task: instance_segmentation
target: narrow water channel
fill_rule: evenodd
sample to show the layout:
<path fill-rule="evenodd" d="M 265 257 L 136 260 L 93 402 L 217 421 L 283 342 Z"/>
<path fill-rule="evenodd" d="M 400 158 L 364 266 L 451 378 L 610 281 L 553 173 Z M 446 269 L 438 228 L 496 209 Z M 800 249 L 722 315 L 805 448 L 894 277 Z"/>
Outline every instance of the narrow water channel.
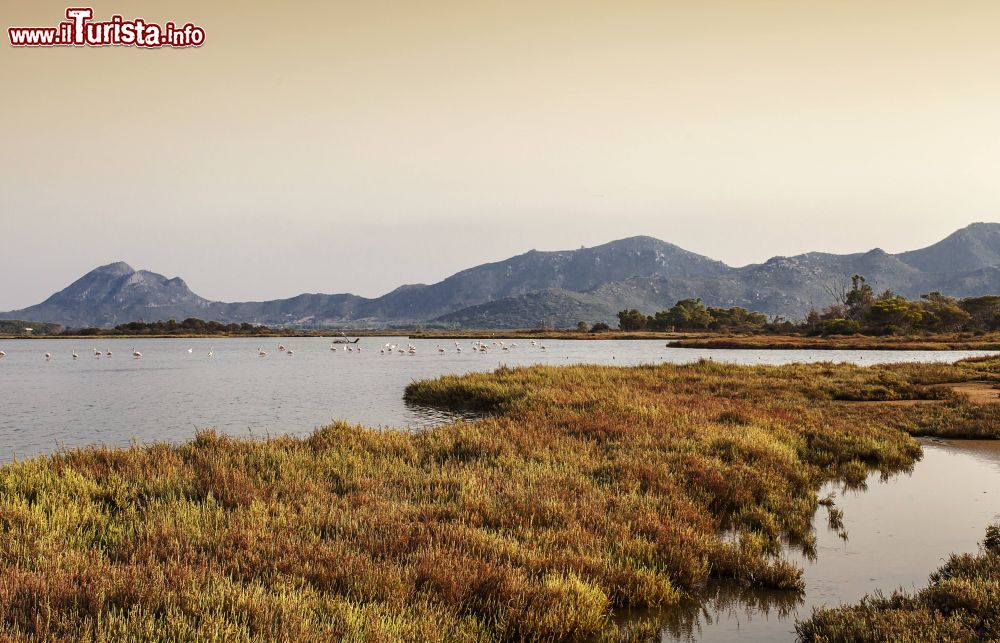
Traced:
<path fill-rule="evenodd" d="M 794 621 L 808 617 L 815 607 L 852 603 L 877 589 L 887 593 L 899 588 L 911 590 L 926 586 L 929 574 L 938 568 L 950 553 L 975 552 L 988 524 L 1000 520 L 1000 441 L 952 441 L 922 440 L 923 457 L 911 471 L 882 480 L 877 472 L 869 476 L 866 490 L 847 490 L 836 484 L 826 484 L 819 496 L 835 493 L 837 506 L 844 511 L 844 524 L 849 536 L 846 542 L 826 526 L 826 510 L 821 506 L 815 517 L 818 544 L 817 557 L 812 563 L 793 550 L 785 554 L 804 567 L 805 595 L 717 586 L 709 588 L 705 601 L 683 607 L 668 615 L 661 641 L 794 641 Z"/>

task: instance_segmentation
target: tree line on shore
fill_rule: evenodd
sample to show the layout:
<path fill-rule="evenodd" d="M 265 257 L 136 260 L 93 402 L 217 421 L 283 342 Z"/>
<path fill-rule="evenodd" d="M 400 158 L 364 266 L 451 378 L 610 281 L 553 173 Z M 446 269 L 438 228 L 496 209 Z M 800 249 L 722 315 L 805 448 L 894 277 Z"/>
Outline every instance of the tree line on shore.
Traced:
<path fill-rule="evenodd" d="M 938 292 L 927 293 L 912 301 L 888 289 L 878 294 L 862 275 L 854 275 L 848 288 L 830 289 L 835 302 L 821 310 L 811 309 L 804 321 L 796 323 L 780 318 L 769 319 L 766 315 L 740 307 L 722 308 L 705 306 L 699 298 L 682 299 L 669 309 L 646 315 L 634 308 L 618 312 L 619 328 L 624 331 L 702 331 L 791 332 L 812 335 L 895 335 L 913 333 L 984 332 L 1000 329 L 1000 296 L 992 295 L 962 298 L 949 297 Z"/>
<path fill-rule="evenodd" d="M 179 322 L 173 320 L 149 322 L 137 321 L 119 325 L 109 329 L 95 328 L 75 329 L 69 332 L 75 335 L 189 335 L 195 334 L 220 335 L 245 335 L 249 336 L 275 334 L 276 330 L 266 326 L 247 323 L 230 323 L 226 324 L 215 321 L 207 321 L 192 317 Z"/>
<path fill-rule="evenodd" d="M 751 311 L 741 307 L 721 308 L 704 306 L 700 298 L 682 299 L 669 309 L 657 312 L 653 315 L 647 316 L 635 309 L 624 310 L 618 313 L 619 329 L 626 331 L 652 330 L 657 331 L 684 330 L 750 330 L 763 328 L 768 322 L 767 316 L 762 313 Z"/>

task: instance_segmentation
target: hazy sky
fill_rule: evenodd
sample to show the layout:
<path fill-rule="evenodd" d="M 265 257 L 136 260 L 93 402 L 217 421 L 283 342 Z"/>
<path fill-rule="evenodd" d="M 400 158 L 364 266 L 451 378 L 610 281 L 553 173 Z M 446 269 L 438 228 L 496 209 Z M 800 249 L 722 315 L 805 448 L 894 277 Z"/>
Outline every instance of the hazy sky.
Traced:
<path fill-rule="evenodd" d="M 120 260 L 185 280 L 201 296 L 225 300 L 262 299 L 311 292 L 382 293 L 403 283 L 432 282 L 472 265 L 536 249 L 566 249 L 644 233 L 736 265 L 812 250 L 857 251 L 879 246 L 891 252 L 924 246 L 973 221 L 1000 221 L 1000 2 L 851 1 L 474 1 L 94 2 L 95 16 L 200 23 L 208 39 L 199 49 L 150 51 L 124 47 L 15 49 L 5 40 L 8 25 L 55 26 L 68 4 L 46 0 L 3 0 L 0 89 L 0 311 L 32 305 L 99 264 Z"/>

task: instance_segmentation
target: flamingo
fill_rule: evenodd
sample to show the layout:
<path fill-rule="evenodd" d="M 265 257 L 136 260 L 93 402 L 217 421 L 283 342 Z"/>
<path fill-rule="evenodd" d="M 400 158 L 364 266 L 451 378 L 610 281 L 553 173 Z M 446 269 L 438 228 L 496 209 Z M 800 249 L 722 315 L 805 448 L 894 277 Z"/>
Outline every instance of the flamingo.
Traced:
<path fill-rule="evenodd" d="M 77 360 L 79 357 L 79 356 L 75 350 L 72 353 L 72 358 L 73 360 Z"/>
<path fill-rule="evenodd" d="M 6 356 L 6 353 L 4 351 L 0 351 L 0 358 L 2 358 Z"/>
<path fill-rule="evenodd" d="M 278 347 L 278 351 L 280 352 L 284 352 L 286 349 L 284 345 L 283 344 L 279 344 Z"/>
<path fill-rule="evenodd" d="M 189 347 L 187 350 L 188 354 L 192 354 L 193 352 L 193 348 Z"/>
<path fill-rule="evenodd" d="M 258 353 L 259 357 L 266 357 L 267 355 L 267 353 L 259 348 L 258 349 Z"/>
<path fill-rule="evenodd" d="M 94 354 L 95 358 L 99 358 L 102 357 L 102 352 L 99 350 L 95 348 L 94 350 Z"/>
<path fill-rule="evenodd" d="M 439 345 L 437 347 L 437 351 L 442 354 L 445 352 L 445 351 L 446 350 Z"/>
<path fill-rule="evenodd" d="M 295 353 L 291 350 L 287 350 L 287 355 L 291 356 Z"/>
<path fill-rule="evenodd" d="M 112 357 L 112 353 L 109 349 L 106 353 L 106 355 L 108 358 Z"/>
<path fill-rule="evenodd" d="M 143 355 L 133 347 L 132 350 L 132 354 L 135 359 L 140 359 Z"/>
<path fill-rule="evenodd" d="M 210 358 L 214 356 L 214 347 L 210 347 L 210 349 L 208 353 L 208 357 L 210 357 Z"/>
<path fill-rule="evenodd" d="M 47 352 L 46 351 L 45 356 L 46 361 L 52 360 L 51 359 L 51 353 Z"/>

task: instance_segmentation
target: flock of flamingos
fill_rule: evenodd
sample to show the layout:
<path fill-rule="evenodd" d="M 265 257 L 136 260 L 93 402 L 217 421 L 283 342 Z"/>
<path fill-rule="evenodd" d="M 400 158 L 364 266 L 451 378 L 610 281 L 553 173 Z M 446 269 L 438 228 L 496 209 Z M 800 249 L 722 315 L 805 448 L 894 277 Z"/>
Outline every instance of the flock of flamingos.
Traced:
<path fill-rule="evenodd" d="M 518 347 L 514 342 L 509 343 L 499 340 L 488 344 L 481 341 L 471 341 L 471 352 L 486 353 L 492 350 L 507 352 Z M 413 355 L 417 354 L 417 348 L 411 343 L 406 345 L 386 343 L 379 350 L 380 355 L 390 354 Z M 362 347 L 356 344 L 339 344 L 335 342 L 331 344 L 330 351 L 337 352 L 342 348 L 344 352 L 354 352 L 361 353 Z M 96 359 L 113 357 L 113 353 L 110 349 L 105 351 L 95 348 L 93 354 Z M 293 356 L 295 351 L 280 343 L 277 347 L 277 352 Z M 141 359 L 144 355 L 133 347 L 131 351 L 133 359 Z M 531 339 L 530 344 L 541 350 L 546 350 L 544 344 Z M 454 341 L 454 352 L 462 353 L 463 349 L 459 342 Z M 440 355 L 449 352 L 439 344 L 435 349 Z M 268 352 L 258 347 L 257 352 L 259 357 L 266 357 Z M 53 356 L 49 351 L 44 354 L 45 361 L 53 360 Z M 80 356 L 75 349 L 71 355 L 73 360 L 78 360 Z M 207 353 L 208 357 L 214 357 L 214 345 Z M 0 349 L 0 360 L 8 354 Z M 187 348 L 187 354 L 193 354 L 194 348 Z"/>

